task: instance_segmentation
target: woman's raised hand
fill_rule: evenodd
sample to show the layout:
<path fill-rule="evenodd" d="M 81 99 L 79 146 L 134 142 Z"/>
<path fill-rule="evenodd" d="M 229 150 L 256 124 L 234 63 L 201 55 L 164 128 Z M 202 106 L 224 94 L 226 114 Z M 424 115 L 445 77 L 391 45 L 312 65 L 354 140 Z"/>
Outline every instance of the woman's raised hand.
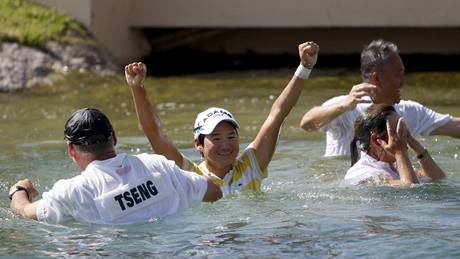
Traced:
<path fill-rule="evenodd" d="M 130 87 L 143 87 L 143 83 L 145 79 L 146 75 L 147 68 L 146 68 L 145 64 L 144 64 L 140 62 L 136 62 L 125 66 L 125 77 L 127 82 Z"/>
<path fill-rule="evenodd" d="M 402 117 L 397 120 L 396 128 L 392 126 L 389 120 L 386 121 L 387 132 L 388 138 L 388 143 L 382 140 L 379 141 L 384 143 L 382 143 L 382 147 L 388 152 L 392 154 L 399 152 L 407 152 L 407 145 L 410 134 L 405 123 Z"/>
<path fill-rule="evenodd" d="M 300 59 L 303 66 L 309 69 L 313 68 L 317 61 L 319 50 L 319 45 L 312 41 L 311 41 L 300 44 L 299 46 L 298 46 Z"/>

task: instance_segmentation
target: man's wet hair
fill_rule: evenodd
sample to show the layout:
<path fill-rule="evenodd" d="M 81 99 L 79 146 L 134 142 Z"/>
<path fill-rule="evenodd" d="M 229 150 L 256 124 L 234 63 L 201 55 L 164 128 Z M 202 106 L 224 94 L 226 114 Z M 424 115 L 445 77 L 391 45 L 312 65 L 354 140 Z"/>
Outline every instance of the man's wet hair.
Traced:
<path fill-rule="evenodd" d="M 94 108 L 84 108 L 74 112 L 66 122 L 64 132 L 65 139 L 72 143 L 77 151 L 91 153 L 95 155 L 98 155 L 105 151 L 113 145 L 112 140 L 113 132 L 113 128 L 108 118 L 100 111 Z"/>
<path fill-rule="evenodd" d="M 388 57 L 390 53 L 394 53 L 399 54 L 399 50 L 397 46 L 393 43 L 389 41 L 386 41 L 382 39 L 378 39 L 373 41 L 368 45 L 364 47 L 363 51 L 361 53 L 361 72 L 362 78 L 364 82 L 369 82 L 371 74 L 374 70 L 380 71 L 387 62 Z"/>

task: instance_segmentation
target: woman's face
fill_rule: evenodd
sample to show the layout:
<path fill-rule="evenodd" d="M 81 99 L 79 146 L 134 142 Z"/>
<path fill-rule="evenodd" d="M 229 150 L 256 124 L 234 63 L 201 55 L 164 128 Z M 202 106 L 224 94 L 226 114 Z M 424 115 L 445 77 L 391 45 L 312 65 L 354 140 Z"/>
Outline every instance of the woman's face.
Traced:
<path fill-rule="evenodd" d="M 218 168 L 227 168 L 227 166 L 229 171 L 238 155 L 239 149 L 239 137 L 237 131 L 231 123 L 224 121 L 218 124 L 212 133 L 205 136 L 203 146 L 202 152 L 206 163 Z"/>

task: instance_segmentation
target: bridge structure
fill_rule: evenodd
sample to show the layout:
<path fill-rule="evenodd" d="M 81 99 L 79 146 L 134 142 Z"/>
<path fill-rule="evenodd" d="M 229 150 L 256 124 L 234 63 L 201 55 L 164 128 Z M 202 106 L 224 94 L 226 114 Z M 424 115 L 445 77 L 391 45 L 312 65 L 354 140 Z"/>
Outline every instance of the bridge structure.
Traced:
<path fill-rule="evenodd" d="M 183 47 L 198 49 L 202 51 L 243 54 L 248 52 L 262 54 L 295 53 L 297 44 L 306 40 L 314 40 L 320 44 L 322 54 L 346 54 L 359 53 L 363 46 L 373 39 L 382 38 L 396 42 L 403 53 L 460 55 L 460 0 L 391 0 L 379 1 L 357 0 L 184 0 L 36 0 L 36 2 L 60 9 L 86 25 L 93 34 L 122 64 L 148 55 L 153 50 L 165 50 Z"/>

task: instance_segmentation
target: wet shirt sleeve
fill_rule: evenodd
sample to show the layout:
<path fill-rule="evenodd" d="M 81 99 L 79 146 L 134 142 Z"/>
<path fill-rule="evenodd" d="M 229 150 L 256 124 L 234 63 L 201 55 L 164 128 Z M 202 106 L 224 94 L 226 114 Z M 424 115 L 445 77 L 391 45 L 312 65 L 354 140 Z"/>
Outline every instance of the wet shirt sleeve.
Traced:
<path fill-rule="evenodd" d="M 319 130 L 326 132 L 326 149 L 325 156 L 331 156 L 344 155 L 349 154 L 349 144 L 352 138 L 354 122 L 359 114 L 356 110 L 343 113 Z M 322 106 L 330 106 L 342 101 L 347 96 L 339 96 L 331 99 L 325 102 Z"/>
<path fill-rule="evenodd" d="M 444 125 L 452 120 L 452 117 L 448 114 L 441 114 L 434 111 L 416 102 L 410 101 L 405 101 L 400 103 L 397 107 L 399 112 L 404 118 L 409 129 L 413 135 L 419 134 L 423 136 L 429 136 L 432 131 Z"/>
<path fill-rule="evenodd" d="M 244 151 L 238 159 L 238 163 L 237 167 L 243 167 L 240 169 L 244 174 L 244 171 L 248 171 L 253 172 L 251 173 L 255 175 L 252 177 L 261 180 L 268 177 L 268 170 L 267 168 L 263 170 L 261 169 L 254 150 L 252 143 L 244 150 Z"/>
<path fill-rule="evenodd" d="M 73 210 L 69 192 L 71 186 L 69 185 L 70 181 L 68 180 L 61 180 L 56 183 L 50 191 L 43 193 L 43 197 L 39 202 L 37 208 L 37 219 L 44 222 L 53 224 L 60 223 L 69 219 L 72 218 L 72 212 Z"/>

